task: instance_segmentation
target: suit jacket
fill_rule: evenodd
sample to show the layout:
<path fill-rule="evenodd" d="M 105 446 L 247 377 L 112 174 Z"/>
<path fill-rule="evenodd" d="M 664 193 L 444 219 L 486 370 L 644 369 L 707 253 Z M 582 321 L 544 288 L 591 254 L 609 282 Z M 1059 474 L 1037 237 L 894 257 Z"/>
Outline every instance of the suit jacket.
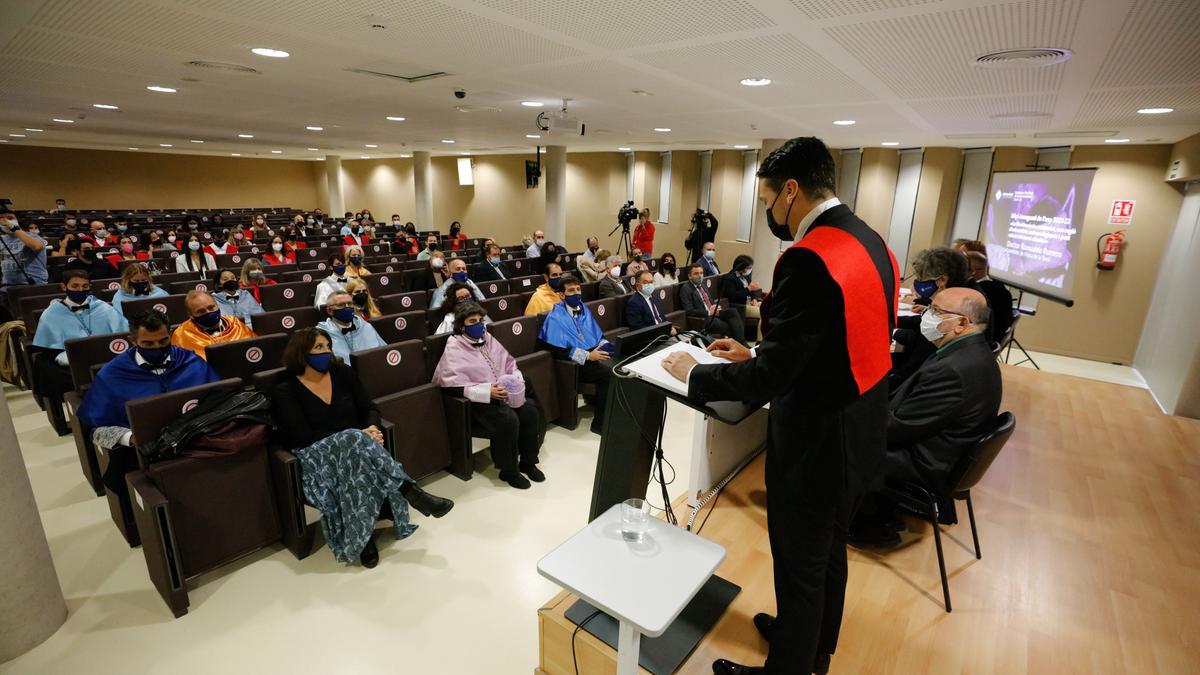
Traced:
<path fill-rule="evenodd" d="M 480 282 L 508 280 L 513 278 L 514 276 L 503 261 L 495 266 L 485 261 L 475 264 L 475 270 L 472 277 Z"/>
<path fill-rule="evenodd" d="M 998 413 L 1002 394 L 1001 374 L 985 335 L 977 333 L 953 342 L 925 360 L 920 369 L 892 394 L 888 403 L 887 441 L 890 449 L 900 449 L 907 452 L 917 473 L 930 488 L 940 488 L 962 455 L 990 430 Z"/>
<path fill-rule="evenodd" d="M 667 321 L 666 315 L 655 292 L 648 297 L 640 292 L 636 292 L 627 300 L 625 312 L 625 323 L 628 328 L 635 330 L 652 326 Z"/>
<path fill-rule="evenodd" d="M 707 318 L 709 314 L 708 308 L 704 302 L 696 285 L 689 280 L 679 282 L 679 299 L 683 309 L 687 316 L 702 318 Z M 712 291 L 706 290 L 711 302 L 717 302 L 718 298 L 714 297 Z"/>
<path fill-rule="evenodd" d="M 630 292 L 630 288 L 622 280 L 614 278 L 610 274 L 606 274 L 599 282 L 598 291 L 599 297 L 603 299 L 622 296 Z"/>
<path fill-rule="evenodd" d="M 704 276 L 714 276 L 721 273 L 715 259 L 711 260 L 702 255 L 697 262 L 700 264 L 704 271 Z"/>
<path fill-rule="evenodd" d="M 976 282 L 985 296 L 992 314 L 989 333 L 993 342 L 997 342 L 1002 339 L 1013 322 L 1013 298 L 1011 293 L 1003 283 L 992 279 L 987 279 Z"/>

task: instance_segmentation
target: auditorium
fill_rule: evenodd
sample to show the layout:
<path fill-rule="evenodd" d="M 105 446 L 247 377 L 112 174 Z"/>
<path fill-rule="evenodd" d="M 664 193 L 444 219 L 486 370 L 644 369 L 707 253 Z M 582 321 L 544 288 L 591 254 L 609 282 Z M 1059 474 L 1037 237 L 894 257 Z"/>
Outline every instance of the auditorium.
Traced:
<path fill-rule="evenodd" d="M 1196 0 L 554 0 L 15 0 L 0 10 L 0 674 L 429 673 L 441 675 L 1180 674 L 1200 671 L 1200 22 Z"/>

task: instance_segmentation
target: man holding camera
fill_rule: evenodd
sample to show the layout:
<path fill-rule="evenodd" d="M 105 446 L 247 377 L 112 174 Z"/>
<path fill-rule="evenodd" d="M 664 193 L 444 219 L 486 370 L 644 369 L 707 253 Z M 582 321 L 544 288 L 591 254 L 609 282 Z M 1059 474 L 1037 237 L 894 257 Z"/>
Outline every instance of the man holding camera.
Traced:
<path fill-rule="evenodd" d="M 21 226 L 16 215 L 11 209 L 0 209 L 0 234 L 3 244 L 0 248 L 0 269 L 2 269 L 2 285 L 0 285 L 0 297 L 3 301 L 3 306 L 7 306 L 7 288 L 11 286 L 45 284 L 48 280 L 46 241 L 42 239 L 35 225 Z"/>

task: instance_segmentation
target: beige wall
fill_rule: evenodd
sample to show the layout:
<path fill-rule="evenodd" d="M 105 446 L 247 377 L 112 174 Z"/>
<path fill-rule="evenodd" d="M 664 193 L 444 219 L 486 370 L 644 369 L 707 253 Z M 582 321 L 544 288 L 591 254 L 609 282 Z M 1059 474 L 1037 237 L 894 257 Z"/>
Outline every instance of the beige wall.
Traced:
<path fill-rule="evenodd" d="M 948 238 L 957 201 L 962 162 L 962 152 L 960 148 L 932 147 L 924 150 L 921 174 L 918 188 L 914 219 L 907 259 L 911 260 L 916 252 L 932 246 L 943 245 Z"/>
<path fill-rule="evenodd" d="M 880 148 L 864 148 L 862 157 L 855 212 L 861 219 L 887 239 L 893 204 L 899 164 L 899 153 L 895 150 Z"/>
<path fill-rule="evenodd" d="M 413 220 L 415 209 L 415 194 L 412 159 L 342 160 L 342 193 L 345 210 L 358 211 L 368 208 L 374 217 L 379 220 L 390 219 L 391 214 L 398 213 L 403 221 Z M 327 184 L 322 180 L 322 188 Z"/>
<path fill-rule="evenodd" d="M 0 150 L 0 195 L 12 199 L 15 209 L 46 209 L 52 207 L 56 198 L 64 197 L 71 209 L 289 207 L 311 209 L 318 205 L 317 180 L 325 181 L 322 162 L 89 150 L 5 145 Z"/>
<path fill-rule="evenodd" d="M 1170 159 L 1165 174 L 1169 180 L 1183 182 L 1191 180 L 1200 179 L 1200 133 L 1199 133 L 1178 142 L 1172 147 Z M 1171 168 L 1177 160 L 1180 168 L 1172 175 Z"/>
<path fill-rule="evenodd" d="M 618 244 L 619 230 L 610 238 L 606 235 L 617 225 L 616 215 L 619 207 L 624 203 L 626 194 L 626 159 L 624 153 L 567 153 L 567 241 L 562 243 L 571 251 L 580 251 L 585 248 L 586 240 L 589 236 L 596 236 L 604 247 L 612 249 Z"/>

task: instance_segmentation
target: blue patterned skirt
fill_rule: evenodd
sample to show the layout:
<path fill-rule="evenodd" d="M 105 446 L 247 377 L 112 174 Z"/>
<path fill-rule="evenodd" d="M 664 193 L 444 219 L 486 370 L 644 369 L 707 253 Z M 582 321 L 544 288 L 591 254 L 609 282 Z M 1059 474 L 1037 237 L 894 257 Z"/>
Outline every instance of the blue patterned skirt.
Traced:
<path fill-rule="evenodd" d="M 320 511 L 322 528 L 329 547 L 338 562 L 357 562 L 363 549 L 371 537 L 384 500 L 389 501 L 394 517 L 394 528 L 397 539 L 407 538 L 419 527 L 409 523 L 408 504 L 399 489 L 405 484 L 413 481 L 383 447 L 364 431 L 349 429 L 331 435 L 294 453 L 301 463 L 303 488 L 306 499 Z"/>

